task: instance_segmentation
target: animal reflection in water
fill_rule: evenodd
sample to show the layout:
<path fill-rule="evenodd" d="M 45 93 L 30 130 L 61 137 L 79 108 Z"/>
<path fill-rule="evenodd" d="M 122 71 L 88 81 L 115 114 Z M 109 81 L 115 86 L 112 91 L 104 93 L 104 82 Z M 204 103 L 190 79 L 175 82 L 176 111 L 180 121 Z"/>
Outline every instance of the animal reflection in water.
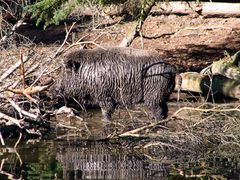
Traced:
<path fill-rule="evenodd" d="M 143 102 L 148 109 L 152 118 L 158 120 L 167 117 L 168 111 L 167 101 L 174 88 L 175 84 L 176 71 L 174 67 L 168 63 L 164 62 L 158 55 L 144 50 L 129 48 L 114 48 L 106 49 L 96 48 L 98 49 L 85 50 L 87 49 L 71 52 L 66 56 L 62 70 L 56 82 L 51 88 L 50 92 L 52 92 L 54 98 L 57 95 L 61 95 L 66 99 L 75 98 L 81 106 L 89 103 L 92 104 L 98 104 L 102 111 L 102 116 L 105 121 L 109 121 L 117 105 L 128 107 Z"/>
<path fill-rule="evenodd" d="M 108 144 L 104 143 L 94 143 L 92 144 L 86 144 L 86 147 L 82 146 L 73 145 L 65 146 L 59 146 L 59 150 L 57 156 L 57 160 L 62 164 L 63 168 L 63 178 L 66 179 L 124 179 L 129 178 L 127 179 L 135 178 L 135 179 L 151 177 L 152 178 L 163 178 L 167 176 L 170 167 L 165 166 L 162 164 L 151 162 L 147 162 L 137 157 L 125 154 L 123 152 L 119 147 L 113 149 L 113 145 L 109 146 Z"/>

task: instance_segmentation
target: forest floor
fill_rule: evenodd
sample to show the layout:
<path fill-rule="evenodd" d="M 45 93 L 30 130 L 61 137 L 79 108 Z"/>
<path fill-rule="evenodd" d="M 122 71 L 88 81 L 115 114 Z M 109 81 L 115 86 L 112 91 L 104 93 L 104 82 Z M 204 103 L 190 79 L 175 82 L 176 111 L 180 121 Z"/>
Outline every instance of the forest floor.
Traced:
<path fill-rule="evenodd" d="M 216 17 L 206 18 L 201 16 L 189 15 L 180 16 L 176 15 L 161 15 L 159 16 L 149 16 L 144 23 L 142 31 L 143 38 L 137 37 L 130 46 L 137 48 L 141 48 L 143 41 L 144 49 L 155 50 L 160 54 L 162 58 L 169 62 L 178 66 L 180 72 L 189 71 L 199 71 L 214 61 L 224 56 L 224 51 L 227 51 L 231 55 L 240 49 L 240 18 L 222 18 Z M 80 38 L 84 37 L 82 41 L 90 41 L 98 37 L 95 42 L 102 46 L 118 46 L 124 37 L 129 31 L 133 22 L 131 21 L 125 22 L 111 23 L 117 21 L 117 18 L 113 19 L 108 19 L 104 18 L 99 20 L 98 23 L 90 18 L 89 21 L 79 22 L 74 26 L 71 38 L 70 43 L 76 41 Z M 65 30 L 64 25 L 56 27 L 50 27 L 45 30 L 25 29 L 21 33 L 38 42 L 41 42 L 47 46 L 51 45 L 58 46 L 62 43 L 65 37 Z M 92 43 L 91 47 L 95 47 Z"/>

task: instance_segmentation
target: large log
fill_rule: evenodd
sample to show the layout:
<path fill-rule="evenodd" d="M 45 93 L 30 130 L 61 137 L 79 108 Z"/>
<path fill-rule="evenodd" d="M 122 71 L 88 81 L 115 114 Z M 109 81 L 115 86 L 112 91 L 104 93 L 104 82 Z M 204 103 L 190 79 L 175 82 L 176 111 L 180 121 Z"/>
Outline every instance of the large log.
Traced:
<path fill-rule="evenodd" d="M 190 14 L 197 13 L 204 16 L 215 16 L 234 17 L 239 17 L 240 15 L 240 3 L 232 3 L 204 2 L 200 2 L 200 3 L 193 1 L 195 2 L 193 2 L 173 1 L 175 2 L 161 2 L 156 5 L 158 6 L 153 7 L 152 11 L 151 12 L 155 14 Z"/>
<path fill-rule="evenodd" d="M 240 99 L 240 81 L 233 80 L 222 76 L 216 75 L 211 76 L 207 75 L 205 75 L 195 72 L 187 72 L 185 73 L 181 73 L 182 80 L 182 84 L 181 87 L 182 91 L 188 91 L 200 93 L 204 95 L 210 94 L 219 95 L 224 95 L 224 96 L 233 98 Z"/>

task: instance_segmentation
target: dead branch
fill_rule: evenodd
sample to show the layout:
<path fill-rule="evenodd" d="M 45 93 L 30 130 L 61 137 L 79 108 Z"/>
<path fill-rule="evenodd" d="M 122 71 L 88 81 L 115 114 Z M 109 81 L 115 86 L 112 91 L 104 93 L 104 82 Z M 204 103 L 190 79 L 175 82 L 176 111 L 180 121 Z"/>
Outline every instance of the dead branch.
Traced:
<path fill-rule="evenodd" d="M 81 41 L 88 35 L 86 35 L 82 37 L 74 43 L 73 43 L 70 45 L 65 49 L 64 48 L 63 52 L 69 51 L 68 50 L 75 46 L 78 46 L 86 44 L 93 44 L 98 47 L 102 49 L 106 50 L 106 48 L 102 46 L 97 43 L 96 44 L 97 39 L 98 39 L 105 33 L 101 33 L 101 34 L 97 36 L 94 40 L 90 41 Z"/>
<path fill-rule="evenodd" d="M 12 82 L 10 83 L 5 84 L 0 90 L 0 92 L 3 91 L 14 89 L 21 81 L 21 79 L 16 80 L 13 84 Z M 39 67 L 40 62 L 33 65 L 33 66 L 28 69 L 25 73 L 25 75 L 27 75 L 31 73 L 37 68 Z"/>
<path fill-rule="evenodd" d="M 19 114 L 21 118 L 22 114 L 36 120 L 38 117 L 37 115 L 33 114 L 30 113 L 22 109 L 12 100 L 6 96 L 6 98 L 10 103 L 19 113 Z"/>
<path fill-rule="evenodd" d="M 231 112 L 235 111 L 240 112 L 240 106 L 238 106 L 235 108 L 225 109 L 227 108 L 221 109 L 214 108 L 208 109 L 199 108 L 187 107 L 183 107 L 176 111 L 172 116 L 172 117 L 177 116 L 177 113 L 178 115 L 181 111 L 188 110 L 193 111 L 208 112 Z"/>
<path fill-rule="evenodd" d="M 28 59 L 29 61 L 31 56 L 30 55 L 24 56 L 24 54 L 21 61 L 21 59 L 17 62 L 4 73 L 2 75 L 0 78 L 0 82 L 3 82 L 4 78 L 5 79 L 10 75 L 18 68 L 22 65 L 22 61 L 24 63 L 28 61 Z"/>
<path fill-rule="evenodd" d="M 141 12 L 139 20 L 134 22 L 132 26 L 132 27 L 129 32 L 126 36 L 122 41 L 119 46 L 120 47 L 126 47 L 130 46 L 133 41 L 136 37 L 140 35 L 140 30 L 141 32 L 142 28 L 144 22 L 148 16 L 152 8 L 155 4 L 155 0 L 151 0 L 147 1 L 143 0 L 145 1 L 142 1 L 142 5 Z"/>
<path fill-rule="evenodd" d="M 228 97 L 237 98 L 235 99 L 240 99 L 240 92 L 239 90 L 240 86 L 240 82 L 232 79 L 227 78 L 222 76 L 214 75 L 213 76 L 205 75 L 195 72 L 185 72 L 187 73 L 182 73 L 180 74 L 182 78 L 182 83 L 181 87 L 182 91 L 188 91 L 200 93 L 204 95 L 208 95 L 210 91 L 214 96 L 216 92 L 218 95 L 222 95 Z"/>
<path fill-rule="evenodd" d="M 4 140 L 2 136 L 2 133 L 0 131 L 0 139 L 2 146 L 5 146 L 5 144 Z"/>
<path fill-rule="evenodd" d="M 25 89 L 26 88 L 25 77 L 25 72 L 23 59 L 23 55 L 20 49 L 20 54 L 21 66 L 22 80 L 23 88 Z"/>
<path fill-rule="evenodd" d="M 20 122 L 19 120 L 9 116 L 1 112 L 0 113 L 0 118 L 2 118 L 6 120 L 10 121 L 16 125 L 20 128 L 22 128 L 22 126 L 20 124 L 21 120 Z"/>
<path fill-rule="evenodd" d="M 148 36 L 144 34 L 143 35 L 142 34 L 143 38 L 147 39 L 151 39 L 149 40 L 153 39 L 157 39 L 170 36 L 175 34 L 175 32 L 170 32 L 168 33 L 164 33 L 159 35 L 149 36 Z"/>
<path fill-rule="evenodd" d="M 164 147 L 169 147 L 183 151 L 189 151 L 189 150 L 181 148 L 171 144 L 162 142 L 151 142 L 149 143 L 143 146 L 145 147 L 142 148 L 146 149 L 153 146 L 158 146 L 163 147 L 166 146 Z"/>
<path fill-rule="evenodd" d="M 14 146 L 14 148 L 15 150 L 20 141 L 22 137 L 22 133 L 20 131 L 19 137 Z"/>
<path fill-rule="evenodd" d="M 160 124 L 165 123 L 169 121 L 169 119 L 167 119 L 160 122 L 154 123 L 148 124 L 150 125 L 143 126 L 139 128 L 128 131 L 123 133 L 117 136 L 120 137 L 125 137 L 132 136 L 136 137 L 135 133 L 136 135 L 136 133 L 152 127 L 159 126 L 160 126 L 165 129 L 166 128 L 165 126 L 161 126 Z M 138 134 L 137 136 L 139 137 Z"/>
<path fill-rule="evenodd" d="M 65 38 L 63 42 L 54 55 L 53 58 L 55 58 L 63 52 L 62 49 L 62 48 L 66 43 L 70 33 L 71 33 L 71 32 L 73 28 L 76 23 L 75 21 L 74 24 L 73 22 L 71 26 L 68 31 L 67 27 L 65 23 L 65 29 L 66 33 Z"/>
<path fill-rule="evenodd" d="M 230 79 L 232 79 L 238 81 L 240 78 L 240 68 L 236 66 L 231 63 L 227 62 L 224 60 L 218 60 L 220 61 L 213 62 L 212 66 L 211 67 L 212 74 L 217 75 L 222 75 Z"/>
<path fill-rule="evenodd" d="M 31 87 L 31 86 L 24 89 L 25 88 L 19 89 L 8 89 L 6 90 L 16 94 L 25 96 L 31 101 L 37 104 L 38 101 L 30 96 L 32 95 L 30 94 L 35 94 L 39 92 L 41 92 L 49 88 L 50 85 L 45 85 L 47 86 L 39 86 Z"/>
<path fill-rule="evenodd" d="M 23 19 L 18 20 L 17 22 L 7 34 L 0 39 L 0 45 L 4 44 L 8 39 L 9 37 L 13 35 L 18 28 L 23 25 L 26 24 Z"/>

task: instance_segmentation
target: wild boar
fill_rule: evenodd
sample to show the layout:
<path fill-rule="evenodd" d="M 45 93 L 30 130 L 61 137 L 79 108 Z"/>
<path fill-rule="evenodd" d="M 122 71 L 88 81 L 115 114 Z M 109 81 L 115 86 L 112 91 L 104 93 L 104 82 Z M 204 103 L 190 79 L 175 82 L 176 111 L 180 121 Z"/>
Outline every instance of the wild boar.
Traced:
<path fill-rule="evenodd" d="M 159 120 L 167 117 L 168 111 L 167 101 L 175 86 L 175 81 L 176 71 L 175 67 L 168 63 L 163 61 L 158 55 L 144 50 L 129 48 L 116 48 L 118 47 L 105 49 L 99 48 L 89 50 L 85 49 L 72 52 L 68 54 L 65 58 L 61 72 L 52 89 L 54 89 L 55 93 L 63 95 L 66 99 L 73 98 L 77 99 L 82 106 L 87 103 L 98 104 L 102 110 L 103 120 L 109 121 L 113 112 L 118 105 L 129 107 L 135 104 L 143 102 L 150 112 L 151 117 Z"/>

